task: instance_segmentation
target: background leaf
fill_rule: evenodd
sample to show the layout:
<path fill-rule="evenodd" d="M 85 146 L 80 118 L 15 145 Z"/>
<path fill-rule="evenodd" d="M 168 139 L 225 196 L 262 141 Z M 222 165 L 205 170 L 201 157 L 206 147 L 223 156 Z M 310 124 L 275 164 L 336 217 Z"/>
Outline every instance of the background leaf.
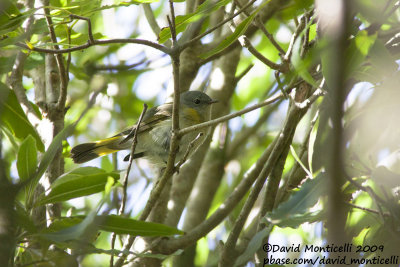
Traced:
<path fill-rule="evenodd" d="M 17 138 L 24 139 L 30 135 L 35 139 L 37 147 L 40 151 L 44 151 L 44 146 L 40 138 L 35 129 L 29 121 L 21 107 L 13 91 L 9 89 L 6 85 L 0 82 L 0 118 L 2 122 Z"/>
<path fill-rule="evenodd" d="M 234 32 L 222 41 L 218 46 L 211 50 L 207 52 L 200 55 L 201 58 L 206 59 L 222 51 L 227 48 L 236 41 L 237 41 L 239 37 L 243 35 L 253 20 L 257 12 L 254 12 L 254 13 L 241 22 L 236 28 Z"/>
<path fill-rule="evenodd" d="M 299 190 L 293 193 L 289 199 L 281 204 L 274 210 L 266 215 L 267 221 L 276 225 L 278 225 L 281 221 L 291 219 L 299 215 L 306 213 L 308 209 L 312 207 L 316 204 L 320 197 L 326 194 L 327 190 L 327 179 L 323 173 L 320 173 L 317 177 L 313 179 L 309 179 L 303 184 Z"/>
<path fill-rule="evenodd" d="M 22 181 L 26 180 L 33 175 L 36 169 L 37 165 L 37 156 L 36 143 L 34 138 L 30 135 L 28 135 L 28 136 L 22 143 L 19 149 L 17 159 L 17 168 L 19 176 Z"/>
<path fill-rule="evenodd" d="M 50 240 L 57 242 L 64 242 L 74 240 L 79 240 L 82 235 L 86 230 L 87 227 L 93 227 L 106 232 L 114 232 L 120 234 L 127 234 L 135 236 L 161 236 L 182 235 L 183 232 L 175 228 L 162 224 L 157 223 L 140 221 L 115 215 L 99 215 L 92 218 L 80 216 L 65 218 L 56 221 L 47 229 L 43 231 L 40 235 Z"/>
<path fill-rule="evenodd" d="M 75 198 L 89 195 L 100 192 L 105 190 L 105 186 L 107 183 L 108 177 L 112 176 L 115 180 L 119 180 L 119 174 L 115 172 L 107 172 L 99 168 L 93 167 L 82 167 L 74 170 L 59 177 L 52 185 L 49 192 L 44 197 L 39 200 L 38 205 L 57 202 L 64 201 Z"/>

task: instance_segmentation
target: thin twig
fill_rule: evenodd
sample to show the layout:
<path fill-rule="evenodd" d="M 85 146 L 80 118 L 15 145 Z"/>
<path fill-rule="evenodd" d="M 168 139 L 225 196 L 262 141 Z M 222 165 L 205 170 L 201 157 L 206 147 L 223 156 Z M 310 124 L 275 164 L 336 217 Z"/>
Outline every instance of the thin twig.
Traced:
<path fill-rule="evenodd" d="M 208 219 L 200 224 L 183 236 L 173 239 L 163 240 L 158 248 L 159 253 L 168 254 L 172 253 L 178 249 L 184 248 L 188 246 L 205 235 L 223 220 L 231 211 L 242 198 L 257 178 L 262 176 L 261 172 L 266 174 L 269 170 L 263 169 L 267 166 L 266 162 L 269 158 L 273 158 L 271 152 L 272 150 L 281 149 L 276 145 L 278 138 L 276 138 L 270 145 L 257 162 L 245 175 L 240 184 L 236 187 L 234 192 L 230 195 L 217 211 L 212 214 Z M 222 121 L 227 120 L 229 116 L 224 116 Z M 278 99 L 282 97 L 280 93 Z M 299 109 L 298 107 L 294 106 L 294 108 Z M 206 125 L 202 127 L 210 126 L 211 125 Z M 215 121 L 211 124 L 215 124 Z"/>
<path fill-rule="evenodd" d="M 250 70 L 254 67 L 254 64 L 250 64 L 248 67 L 235 77 L 235 81 L 236 85 Z"/>
<path fill-rule="evenodd" d="M 282 83 L 280 79 L 280 73 L 279 71 L 275 71 L 274 74 L 275 78 L 277 82 L 278 87 L 283 94 L 285 98 L 288 98 L 288 96 L 286 92 L 283 87 Z"/>
<path fill-rule="evenodd" d="M 266 36 L 279 52 L 280 56 L 282 56 L 286 53 L 285 52 L 279 44 L 277 43 L 272 34 L 270 34 L 264 26 L 264 25 L 261 19 L 260 15 L 256 15 L 255 20 L 254 18 L 253 24 L 263 32 L 265 36 Z M 234 3 L 238 5 L 240 7 L 242 6 L 240 2 L 237 0 L 235 0 Z M 248 18 L 251 14 L 249 12 L 245 11 L 244 12 Z"/>
<path fill-rule="evenodd" d="M 195 227 L 185 235 L 180 237 L 168 240 L 162 240 L 159 249 L 160 253 L 166 254 L 170 254 L 178 249 L 183 248 L 193 243 L 209 232 L 224 220 L 245 195 L 259 176 L 266 162 L 270 156 L 272 150 L 276 143 L 276 138 L 268 147 L 253 166 L 244 174 L 243 178 L 233 192 L 215 212 L 204 221 Z"/>
<path fill-rule="evenodd" d="M 247 142 L 252 135 L 261 127 L 270 116 L 271 114 L 279 104 L 282 101 L 277 101 L 272 107 L 268 109 L 264 112 L 253 126 L 246 128 L 242 129 L 234 138 L 230 143 L 226 153 L 226 160 L 229 161 L 229 160 L 234 158 L 238 152 L 239 151 L 241 151 L 242 146 L 247 143 Z"/>
<path fill-rule="evenodd" d="M 270 41 L 273 45 L 279 52 L 281 56 L 285 55 L 285 51 L 283 49 L 277 42 L 274 38 L 272 34 L 267 30 L 263 24 L 261 19 L 259 15 L 257 15 L 254 21 L 256 25 L 264 34 Z"/>
<path fill-rule="evenodd" d="M 283 152 L 287 151 L 293 137 L 294 131 L 301 118 L 301 114 L 304 116 L 305 112 L 295 106 L 291 106 L 288 113 L 285 123 L 281 132 L 277 136 L 277 141 L 262 171 L 258 177 L 237 219 L 233 228 L 230 233 L 221 253 L 220 262 L 220 266 L 232 266 L 236 258 L 233 252 L 235 251 L 237 240 L 247 218 L 264 185 L 267 178 L 280 160 Z M 265 212 L 261 211 L 261 216 L 263 216 Z M 268 185 L 271 185 L 271 180 L 269 180 Z"/>
<path fill-rule="evenodd" d="M 298 181 L 294 181 L 295 178 L 294 178 L 297 171 L 302 166 L 298 163 L 296 163 L 291 170 L 288 176 L 288 178 L 282 188 L 283 191 L 280 198 L 278 198 L 278 203 L 282 202 L 285 197 L 286 193 L 289 192 L 290 189 L 295 188 L 300 184 L 302 180 Z M 308 149 L 310 137 L 316 123 L 319 117 L 319 110 L 317 110 L 317 111 L 310 123 L 310 125 L 307 133 L 305 139 L 304 139 L 299 152 L 298 154 L 298 158 L 301 159 Z"/>
<path fill-rule="evenodd" d="M 173 44 L 177 45 L 176 44 L 176 40 L 177 42 L 176 35 L 176 30 L 175 17 L 175 13 L 173 4 L 173 0 L 169 0 L 169 4 L 170 10 L 171 18 L 170 18 L 167 16 L 171 33 Z"/>
<path fill-rule="evenodd" d="M 174 84 L 174 95 L 172 115 L 172 128 L 170 148 L 166 167 L 161 177 L 155 185 L 145 206 L 138 220 L 145 221 L 151 212 L 169 179 L 171 178 L 175 170 L 175 161 L 176 155 L 179 149 L 179 143 L 181 136 L 177 134 L 179 131 L 179 114 L 180 92 L 179 76 L 180 62 L 180 57 L 181 49 L 176 39 L 175 18 L 172 1 L 170 0 L 171 16 L 173 21 L 167 16 L 171 32 L 173 42 L 172 43 L 172 48 L 170 49 L 163 47 L 164 49 L 168 49 L 168 54 L 170 55 L 172 63 Z M 130 236 L 124 246 L 124 250 L 129 250 L 133 244 L 136 236 Z M 126 255 L 121 255 L 115 265 L 117 267 L 121 267 L 126 259 Z"/>
<path fill-rule="evenodd" d="M 141 39 L 123 38 L 117 39 L 103 39 L 99 40 L 95 39 L 94 40 L 93 44 L 90 44 L 89 41 L 85 44 L 70 48 L 55 50 L 57 49 L 49 49 L 36 47 L 32 47 L 32 48 L 27 45 L 23 43 L 16 43 L 15 45 L 31 51 L 46 53 L 53 54 L 59 54 L 68 53 L 85 49 L 95 45 L 116 44 L 122 44 L 129 43 L 145 45 L 156 49 L 167 54 L 170 54 L 170 49 L 162 45 L 146 40 Z"/>
<path fill-rule="evenodd" d="M 142 112 L 135 127 L 132 127 L 132 129 L 129 135 L 133 135 L 131 149 L 131 154 L 129 162 L 126 173 L 124 178 L 123 191 L 122 199 L 120 208 L 118 212 L 118 215 L 123 215 L 125 211 L 126 203 L 127 199 L 127 195 L 128 179 L 132 164 L 134 157 L 134 153 L 136 148 L 137 142 L 137 135 L 139 131 L 140 127 L 140 125 L 147 110 L 148 106 L 144 102 Z M 114 250 L 115 244 L 115 242 L 117 234 L 114 232 L 112 236 L 111 245 L 111 249 Z M 111 254 L 110 261 L 110 267 L 113 267 L 114 263 L 114 254 Z"/>
<path fill-rule="evenodd" d="M 246 36 L 241 36 L 239 39 L 242 46 L 247 48 L 249 52 L 266 65 L 272 69 L 277 70 L 283 73 L 285 73 L 289 71 L 289 67 L 286 61 L 285 60 L 282 64 L 278 64 L 271 61 L 265 57 L 259 52 L 254 47 Z"/>
<path fill-rule="evenodd" d="M 138 66 L 142 65 L 146 66 L 151 62 L 146 59 L 143 59 L 138 62 L 132 64 L 126 65 L 97 65 L 90 68 L 96 71 L 124 71 L 129 70 Z"/>
<path fill-rule="evenodd" d="M 210 126 L 212 126 L 239 116 L 265 106 L 271 104 L 275 102 L 283 97 L 282 93 L 279 93 L 274 96 L 273 96 L 262 102 L 249 107 L 237 112 L 226 115 L 213 120 L 191 126 L 182 129 L 177 133 L 182 136 L 183 135 L 196 130 Z"/>
<path fill-rule="evenodd" d="M 184 155 L 180 161 L 176 164 L 175 168 L 178 173 L 180 168 L 186 161 L 190 153 L 194 146 L 203 135 L 203 134 L 201 131 L 189 144 Z"/>
<path fill-rule="evenodd" d="M 152 10 L 150 4 L 144 4 L 142 5 L 144 12 L 145 16 L 149 25 L 153 32 L 157 37 L 161 30 L 161 29 L 156 20 Z"/>
<path fill-rule="evenodd" d="M 70 67 L 72 58 L 72 56 L 71 52 L 69 53 L 68 53 L 66 65 L 66 72 L 68 75 Z M 70 27 L 67 28 L 68 43 L 69 47 L 71 44 L 71 34 L 72 28 Z M 67 75 L 68 83 L 69 81 L 69 76 Z"/>
<path fill-rule="evenodd" d="M 205 36 L 214 31 L 226 23 L 230 21 L 242 13 L 256 1 L 257 0 L 252 0 L 237 12 L 231 16 L 225 19 L 219 23 L 215 26 L 211 28 L 203 33 L 195 37 L 189 41 L 183 44 L 181 48 L 184 49 L 192 45 L 201 39 Z"/>
<path fill-rule="evenodd" d="M 298 25 L 296 29 L 291 38 L 288 49 L 283 59 L 285 61 L 289 62 L 293 53 L 294 45 L 298 37 L 303 30 L 306 24 L 305 22 L 306 20 L 304 16 L 302 18 L 301 16 L 301 21 Z"/>
<path fill-rule="evenodd" d="M 92 30 L 92 26 L 90 18 L 85 17 L 73 14 L 70 15 L 71 20 L 75 18 L 76 19 L 85 20 L 87 22 L 88 26 L 88 38 L 89 36 L 88 43 L 90 44 L 94 44 L 95 41 Z"/>
<path fill-rule="evenodd" d="M 364 207 L 358 206 L 352 203 L 347 202 L 343 202 L 350 206 L 354 208 L 359 209 L 361 210 L 370 212 L 376 214 L 380 214 L 380 212 L 379 211 Z M 390 214 L 386 213 L 383 214 L 386 216 L 390 216 Z"/>

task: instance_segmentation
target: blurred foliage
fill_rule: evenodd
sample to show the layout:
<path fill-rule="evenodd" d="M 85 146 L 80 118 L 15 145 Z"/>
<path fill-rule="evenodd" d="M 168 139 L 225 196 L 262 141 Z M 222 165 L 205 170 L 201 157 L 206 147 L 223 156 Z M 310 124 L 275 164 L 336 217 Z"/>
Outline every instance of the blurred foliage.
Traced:
<path fill-rule="evenodd" d="M 114 44 L 94 46 L 62 56 L 68 64 L 69 84 L 63 130 L 55 137 L 53 143 L 44 145 L 41 125 L 47 124 L 44 107 L 37 100 L 36 71 L 45 65 L 45 54 L 20 48 L 25 44 L 29 47 L 50 48 L 51 41 L 47 24 L 38 5 L 31 9 L 16 1 L 3 0 L 0 5 L 0 150 L 5 172 L 10 182 L 24 185 L 23 193 L 17 195 L 15 207 L 17 246 L 13 247 L 15 266 L 37 263 L 41 266 L 80 266 L 109 266 L 109 256 L 116 253 L 110 247 L 111 233 L 145 236 L 167 236 L 184 234 L 180 230 L 186 218 L 184 212 L 177 227 L 134 220 L 145 205 L 154 173 L 145 161 L 139 160 L 129 177 L 128 200 L 138 199 L 128 204 L 126 216 L 117 216 L 121 187 L 120 179 L 128 165 L 122 160 L 128 152 L 119 152 L 115 157 L 107 156 L 77 167 L 68 156 L 70 148 L 76 144 L 113 135 L 135 123 L 142 110 L 143 102 L 156 107 L 171 94 L 172 78 L 169 58 L 152 48 L 119 42 Z M 348 26 L 351 33 L 347 41 L 344 66 L 346 77 L 346 99 L 344 105 L 343 127 L 345 131 L 344 156 L 346 182 L 342 189 L 345 196 L 342 204 L 349 207 L 345 232 L 356 246 L 384 246 L 383 250 L 360 252 L 357 257 L 388 257 L 399 254 L 400 230 L 400 130 L 398 117 L 400 113 L 399 69 L 400 51 L 399 47 L 400 13 L 394 1 L 355 0 L 350 3 L 352 16 Z M 291 0 L 282 5 L 264 25 L 279 46 L 286 52 L 302 16 L 311 15 L 293 46 L 289 72 L 280 74 L 278 83 L 274 72 L 243 47 L 235 76 L 252 66 L 236 85 L 234 93 L 226 105 L 230 113 L 264 100 L 294 81 L 305 81 L 315 87 L 325 78 L 324 91 L 329 93 L 315 102 L 298 126 L 292 144 L 292 153 L 287 156 L 274 209 L 261 218 L 256 218 L 262 204 L 258 201 L 252 211 L 242 234 L 244 245 L 238 253 L 238 263 L 253 266 L 254 256 L 267 237 L 272 243 L 280 237 L 280 243 L 323 244 L 327 242 L 326 223 L 327 192 L 326 163 L 326 144 L 331 136 L 330 116 L 319 115 L 317 125 L 312 121 L 318 110 L 323 111 L 329 103 L 330 87 L 336 77 L 332 75 L 330 56 L 326 51 L 330 44 L 319 37 L 314 1 Z M 168 1 L 139 0 L 125 1 L 105 1 L 51 0 L 49 7 L 58 43 L 64 49 L 86 44 L 88 40 L 88 22 L 69 18 L 70 13 L 90 18 L 94 39 L 139 38 L 167 44 L 172 35 L 167 22 Z M 214 139 L 224 139 L 226 143 L 218 142 L 224 157 L 224 174 L 207 212 L 208 216 L 218 209 L 246 176 L 266 149 L 277 136 L 285 120 L 289 100 L 285 99 L 282 104 L 272 106 L 265 118 L 266 109 L 244 115 L 225 124 L 227 131 L 215 131 Z M 218 243 L 228 236 L 249 196 L 248 191 L 226 219 L 198 242 L 194 261 L 196 266 L 217 266 L 219 257 Z M 235 1 L 207 1 L 185 14 L 186 1 L 175 1 L 178 38 L 194 24 L 202 22 L 198 35 L 209 29 L 214 15 L 222 10 L 225 17 L 229 16 Z M 254 6 L 253 12 L 241 17 L 230 32 L 211 49 L 199 51 L 197 64 L 224 52 L 254 25 L 254 19 L 270 1 L 263 1 Z M 38 182 L 59 150 L 63 141 L 64 173 L 40 197 L 34 196 Z M 22 77 L 23 92 L 36 115 L 36 122 L 29 115 L 25 103 L 19 102 L 16 93 L 9 86 L 10 76 L 19 53 L 25 53 Z M 279 64 L 286 59 L 259 28 L 249 39 L 257 51 L 270 60 Z M 47 225 L 35 221 L 34 210 L 50 204 L 62 203 L 61 217 Z M 153 36 L 141 8 L 141 3 L 149 3 L 161 31 Z M 164 255 L 139 254 L 135 256 L 162 259 L 165 266 L 173 266 L 173 260 Z M 80 119 L 95 91 L 99 92 L 91 109 Z M 206 45 L 221 37 L 216 34 L 201 39 Z M 252 223 L 258 219 L 267 226 L 257 232 Z M 197 78 L 204 84 L 209 84 L 209 75 L 199 74 Z M 32 14 L 33 21 L 29 33 L 25 33 L 25 25 Z M 248 130 L 249 134 L 239 145 L 234 141 Z M 204 64 L 205 73 L 211 73 L 213 66 Z M 303 56 L 304 42 L 309 44 Z M 121 242 L 117 241 L 116 250 L 121 249 Z"/>

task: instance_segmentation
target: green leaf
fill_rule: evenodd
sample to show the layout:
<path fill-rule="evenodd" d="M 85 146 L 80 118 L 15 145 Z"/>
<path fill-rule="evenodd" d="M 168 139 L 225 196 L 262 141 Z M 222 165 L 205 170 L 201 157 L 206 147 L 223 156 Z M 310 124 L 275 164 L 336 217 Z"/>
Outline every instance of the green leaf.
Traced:
<path fill-rule="evenodd" d="M 30 234 L 38 232 L 37 231 L 37 229 L 34 223 L 23 205 L 18 201 L 16 201 L 15 210 L 15 218 L 18 226 L 21 227 L 25 231 Z"/>
<path fill-rule="evenodd" d="M 315 212 L 309 212 L 302 214 L 295 214 L 289 217 L 279 220 L 279 222 L 275 224 L 273 224 L 282 228 L 288 227 L 296 229 L 297 228 L 302 224 L 308 222 L 306 223 L 311 223 L 323 220 L 325 217 L 325 213 L 322 211 L 319 211 Z"/>
<path fill-rule="evenodd" d="M 370 49 L 367 59 L 370 64 L 366 65 L 363 71 L 361 67 L 356 70 L 355 76 L 361 80 L 369 81 L 372 83 L 378 83 L 387 77 L 394 74 L 397 70 L 398 66 L 396 62 L 397 58 L 388 51 L 383 41 L 377 39 L 373 45 Z"/>
<path fill-rule="evenodd" d="M 290 145 L 290 149 L 291 153 L 297 162 L 303 169 L 307 175 L 311 178 L 313 177 L 312 173 L 308 170 L 302 162 L 300 158 L 298 156 L 292 145 Z"/>
<path fill-rule="evenodd" d="M 50 240 L 57 242 L 62 242 L 74 240 L 79 240 L 86 231 L 88 227 L 108 232 L 114 232 L 118 234 L 127 234 L 135 236 L 159 236 L 182 235 L 184 232 L 169 226 L 157 223 L 140 221 L 115 215 L 103 215 L 91 217 L 90 215 L 86 217 L 80 216 L 65 218 L 63 218 L 55 222 L 42 232 L 40 235 Z"/>
<path fill-rule="evenodd" d="M 30 70 L 35 68 L 39 65 L 44 65 L 44 55 L 43 55 L 39 53 L 33 52 L 29 54 L 29 56 L 26 61 L 24 65 L 26 70 Z"/>
<path fill-rule="evenodd" d="M 37 170 L 34 176 L 28 181 L 29 183 L 27 202 L 29 207 L 31 205 L 33 198 L 33 192 L 34 192 L 39 180 L 46 170 L 49 165 L 53 159 L 58 150 L 61 149 L 62 140 L 66 139 L 66 137 L 70 136 L 73 132 L 78 122 L 77 120 L 75 123 L 69 125 L 56 135 L 53 140 L 49 147 L 48 147 L 41 160 Z"/>
<path fill-rule="evenodd" d="M 310 135 L 308 147 L 308 159 L 309 169 L 312 174 L 313 174 L 312 161 L 313 156 L 314 152 L 314 147 L 317 135 L 319 121 L 319 117 L 318 119 L 314 125 Z"/>
<path fill-rule="evenodd" d="M 346 78 L 350 78 L 354 73 L 354 72 L 358 70 L 360 66 L 365 60 L 371 48 L 374 44 L 377 38 L 377 34 L 372 35 L 368 35 L 367 31 L 360 31 L 355 38 L 351 41 L 350 46 L 346 49 L 345 56 L 345 60 Z"/>
<path fill-rule="evenodd" d="M 358 50 L 363 56 L 367 56 L 371 47 L 372 47 L 376 40 L 378 34 L 368 35 L 368 32 L 364 30 L 365 31 L 360 31 L 355 38 L 355 45 Z"/>
<path fill-rule="evenodd" d="M 131 0 L 131 3 L 137 4 L 141 4 L 152 3 L 157 2 L 160 0 Z"/>
<path fill-rule="evenodd" d="M 109 177 L 111 177 L 118 181 L 119 177 L 119 174 L 115 172 L 106 172 L 100 168 L 92 167 L 82 167 L 74 170 L 61 176 L 51 185 L 50 190 L 46 196 L 39 200 L 38 205 L 57 202 L 64 201 L 75 198 L 85 196 L 104 191 Z"/>
<path fill-rule="evenodd" d="M 370 35 L 365 31 L 359 31 L 355 37 L 351 40 L 349 45 L 345 52 L 345 62 L 344 64 L 346 79 L 348 79 L 357 73 L 366 61 L 367 56 L 372 55 L 371 50 L 375 43 L 377 39 L 377 34 Z M 319 45 L 321 53 L 321 59 L 322 71 L 327 83 L 328 88 L 333 88 L 332 85 L 337 77 L 331 76 L 333 75 L 332 62 L 332 58 L 337 57 L 334 53 L 335 49 L 330 47 L 327 39 L 322 39 Z"/>
<path fill-rule="evenodd" d="M 62 219 L 56 223 L 56 225 L 50 227 L 42 231 L 39 235 L 40 236 L 55 242 L 64 242 L 74 240 L 78 240 L 82 238 L 88 239 L 87 232 L 89 229 L 92 234 L 97 231 L 94 227 L 88 228 L 93 225 L 97 214 L 93 211 L 88 214 L 90 215 L 83 218 L 81 217 Z M 59 229 L 58 231 L 52 232 L 55 229 Z"/>
<path fill-rule="evenodd" d="M 245 33 L 249 25 L 250 25 L 254 18 L 257 13 L 258 12 L 254 12 L 254 13 L 241 22 L 236 28 L 234 32 L 226 38 L 216 47 L 208 52 L 201 54 L 200 57 L 204 59 L 208 58 L 222 51 L 227 48 L 236 41 L 241 36 Z"/>
<path fill-rule="evenodd" d="M 195 12 L 187 15 L 176 16 L 175 20 L 176 32 L 177 34 L 184 31 L 189 24 L 207 16 L 214 11 L 228 4 L 232 0 L 222 0 L 215 3 L 211 0 L 206 0 L 197 8 Z M 163 43 L 167 41 L 171 36 L 171 32 L 169 27 L 165 27 L 160 31 L 158 41 L 159 43 Z"/>
<path fill-rule="evenodd" d="M 105 231 L 110 232 L 114 232 L 118 234 L 127 234 L 135 236 L 158 236 L 181 235 L 185 233 L 172 227 L 163 224 L 148 222 L 140 221 L 132 219 L 114 215 L 108 215 L 106 216 L 98 216 L 98 225 L 99 229 Z"/>
<path fill-rule="evenodd" d="M 317 177 L 313 179 L 309 179 L 303 184 L 299 190 L 292 194 L 288 201 L 282 203 L 274 210 L 266 215 L 266 219 L 271 223 L 278 225 L 282 222 L 294 219 L 299 216 L 307 212 L 307 210 L 315 205 L 321 196 L 325 195 L 327 192 L 327 177 L 321 172 Z"/>
<path fill-rule="evenodd" d="M 8 73 L 12 67 L 16 57 L 14 54 L 14 56 L 0 57 L 0 73 Z M 1 47 L 1 43 L 0 41 L 0 45 Z"/>
<path fill-rule="evenodd" d="M 19 149 L 17 157 L 17 163 L 16 163 L 19 176 L 22 181 L 24 181 L 31 177 L 35 172 L 36 171 L 37 161 L 37 156 L 36 143 L 34 138 L 30 135 L 28 135 L 28 137 L 24 140 Z"/>
<path fill-rule="evenodd" d="M 40 151 L 44 151 L 44 146 L 38 134 L 35 129 L 29 121 L 19 103 L 13 91 L 9 89 L 6 85 L 0 82 L 0 118 L 2 122 L 13 134 L 15 136 L 20 139 L 25 139 L 29 134 L 35 139 L 37 147 Z"/>
<path fill-rule="evenodd" d="M 39 179 L 42 176 L 53 159 L 58 149 L 61 149 L 62 141 L 72 134 L 75 128 L 76 124 L 77 123 L 72 123 L 74 124 L 71 124 L 66 127 L 54 137 L 52 142 L 44 154 L 40 163 L 35 177 Z"/>
<path fill-rule="evenodd" d="M 301 38 L 297 38 L 297 39 L 294 44 L 292 57 L 291 60 L 293 66 L 296 71 L 296 73 L 308 83 L 315 87 L 319 87 L 310 73 L 308 69 L 312 66 L 313 62 L 312 51 L 311 49 L 309 53 L 308 52 L 305 58 L 301 58 L 300 54 L 301 46 Z"/>

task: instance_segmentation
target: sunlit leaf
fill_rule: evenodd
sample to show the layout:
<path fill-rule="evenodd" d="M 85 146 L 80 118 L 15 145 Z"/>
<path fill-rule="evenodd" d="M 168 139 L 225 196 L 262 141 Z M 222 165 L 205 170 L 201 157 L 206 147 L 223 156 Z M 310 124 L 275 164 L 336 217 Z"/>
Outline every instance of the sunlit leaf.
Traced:
<path fill-rule="evenodd" d="M 34 138 L 30 135 L 28 135 L 28 137 L 24 140 L 19 149 L 17 157 L 17 168 L 19 176 L 21 180 L 26 180 L 33 175 L 36 169 L 37 165 L 37 157 L 36 142 Z"/>
<path fill-rule="evenodd" d="M 91 230 L 91 234 L 95 234 L 96 230 L 95 228 L 87 229 L 91 226 L 94 226 L 94 222 L 96 217 L 96 213 L 92 210 L 87 217 L 73 218 L 71 221 L 71 218 L 67 218 L 65 222 L 62 218 L 62 220 L 57 222 L 57 226 L 46 228 L 38 235 L 52 241 L 57 242 L 63 242 L 75 240 L 78 240 L 82 238 L 89 238 L 83 234 L 88 234 L 87 230 Z M 52 229 L 60 229 L 54 232 Z"/>
<path fill-rule="evenodd" d="M 113 215 L 109 215 L 107 216 L 99 216 L 99 222 L 98 226 L 100 230 L 110 232 L 114 232 L 118 234 L 127 234 L 137 236 L 161 236 L 178 235 L 182 235 L 183 232 L 175 228 L 166 225 L 155 223 L 149 222 L 145 222 L 119 216 Z"/>
<path fill-rule="evenodd" d="M 256 14 L 256 12 L 255 12 L 250 16 L 248 17 L 244 20 L 236 27 L 235 31 L 221 42 L 218 46 L 211 50 L 207 52 L 200 55 L 201 58 L 205 59 L 222 51 L 238 40 L 239 37 L 243 35 L 253 20 Z"/>
<path fill-rule="evenodd" d="M 314 125 L 312 130 L 311 131 L 308 146 L 308 162 L 310 173 L 314 174 L 313 173 L 313 166 L 312 161 L 314 153 L 314 147 L 317 136 L 318 125 L 319 123 L 319 118 Z"/>
<path fill-rule="evenodd" d="M 291 153 L 299 165 L 300 165 L 310 178 L 314 177 L 313 176 L 313 174 L 309 171 L 311 170 L 308 170 L 302 162 L 300 158 L 298 156 L 292 145 L 291 144 L 290 149 Z"/>
<path fill-rule="evenodd" d="M 110 176 L 117 180 L 119 179 L 119 174 L 114 172 L 107 172 L 101 169 L 94 167 L 81 167 L 74 170 L 61 176 L 51 185 L 50 190 L 39 202 L 38 205 L 42 205 L 48 203 L 52 203 L 69 200 L 70 199 L 89 195 L 100 192 L 105 190 L 106 185 Z"/>
<path fill-rule="evenodd" d="M 12 90 L 8 89 L 6 85 L 0 82 L 0 118 L 2 122 L 17 138 L 21 139 L 25 139 L 29 134 L 35 139 L 37 147 L 40 151 L 44 151 L 44 146 L 38 134 L 35 129 L 29 121 L 21 107 L 19 102 L 16 97 L 14 92 Z"/>
<path fill-rule="evenodd" d="M 314 87 L 318 87 L 317 83 L 316 82 L 310 73 L 309 69 L 313 64 L 312 51 L 311 49 L 309 53 L 308 52 L 305 58 L 301 58 L 300 54 L 301 48 L 301 38 L 299 38 L 294 42 L 293 52 L 291 60 L 292 64 L 295 69 L 296 73 L 308 83 Z"/>
<path fill-rule="evenodd" d="M 175 17 L 176 32 L 177 34 L 185 30 L 189 24 L 207 16 L 212 12 L 228 4 L 232 0 L 225 0 L 219 1 L 215 3 L 211 0 L 206 0 L 197 8 L 195 12 L 190 14 L 177 16 Z M 171 36 L 171 32 L 169 27 L 165 27 L 160 31 L 158 39 L 159 43 L 163 43 L 168 40 Z"/>
<path fill-rule="evenodd" d="M 47 229 L 41 233 L 41 236 L 56 242 L 62 242 L 80 239 L 88 226 L 92 228 L 108 232 L 114 232 L 118 234 L 127 234 L 135 236 L 159 236 L 182 235 L 183 232 L 175 228 L 165 225 L 157 223 L 140 221 L 115 215 L 99 215 L 92 218 L 80 216 L 59 219 Z"/>
<path fill-rule="evenodd" d="M 46 170 L 48 166 L 54 158 L 55 154 L 56 154 L 58 149 L 61 149 L 62 141 L 64 139 L 72 134 L 75 128 L 76 124 L 71 124 L 66 127 L 54 137 L 52 142 L 44 154 L 40 162 L 38 169 L 36 173 L 36 178 L 38 179 L 43 175 Z"/>

